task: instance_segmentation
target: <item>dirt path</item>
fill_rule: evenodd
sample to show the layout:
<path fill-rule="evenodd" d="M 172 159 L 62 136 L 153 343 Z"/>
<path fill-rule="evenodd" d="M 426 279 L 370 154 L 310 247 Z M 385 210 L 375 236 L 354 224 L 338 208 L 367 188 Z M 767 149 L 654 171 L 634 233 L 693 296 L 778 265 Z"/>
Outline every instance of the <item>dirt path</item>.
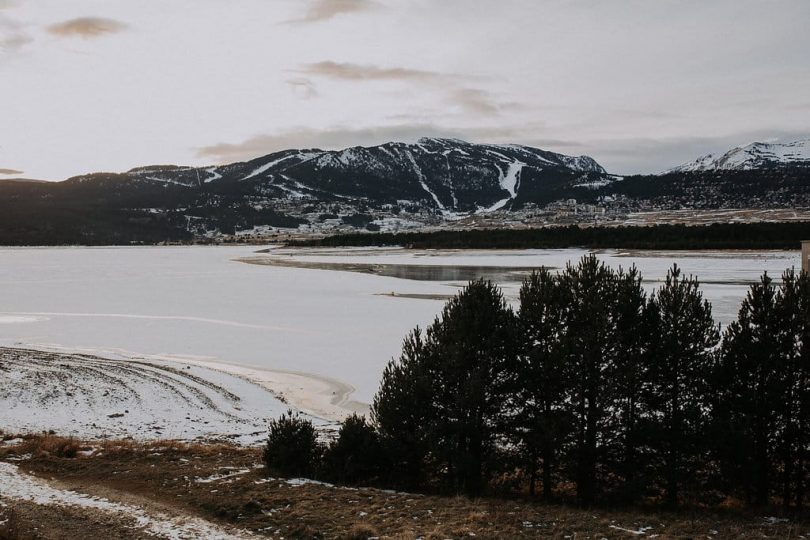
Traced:
<path fill-rule="evenodd" d="M 83 493 L 85 486 L 79 486 L 68 489 L 64 482 L 48 481 L 23 472 L 14 464 L 0 462 L 0 498 L 6 508 L 14 508 L 9 513 L 17 523 L 33 523 L 27 527 L 31 531 L 19 531 L 20 537 L 29 534 L 41 538 L 71 538 L 90 537 L 92 532 L 98 529 L 103 531 L 101 538 L 115 538 L 223 539 L 227 538 L 240 539 L 253 537 L 249 532 L 220 526 L 198 517 L 180 512 L 175 508 L 153 502 L 143 498 L 109 489 L 103 489 L 91 484 L 88 491 L 94 495 Z"/>

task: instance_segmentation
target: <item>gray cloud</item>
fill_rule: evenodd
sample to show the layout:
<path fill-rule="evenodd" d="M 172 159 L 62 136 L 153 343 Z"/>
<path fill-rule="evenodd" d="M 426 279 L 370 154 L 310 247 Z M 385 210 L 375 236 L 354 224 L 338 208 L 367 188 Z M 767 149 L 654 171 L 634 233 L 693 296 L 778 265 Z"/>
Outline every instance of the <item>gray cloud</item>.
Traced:
<path fill-rule="evenodd" d="M 500 102 L 493 93 L 484 90 L 473 88 L 461 88 L 451 91 L 449 101 L 463 110 L 464 112 L 479 115 L 496 115 L 501 112 L 507 110 L 517 110 L 527 108 L 521 104 L 514 102 Z"/>
<path fill-rule="evenodd" d="M 0 168 L 0 175 L 16 175 L 23 174 L 23 171 L 21 171 L 13 169 L 4 168 Z"/>
<path fill-rule="evenodd" d="M 381 7 L 379 3 L 372 0 L 314 0 L 310 4 L 308 9 L 304 15 L 300 18 L 287 21 L 291 23 L 310 23 L 326 21 L 340 15 L 358 13 L 373 10 Z"/>
<path fill-rule="evenodd" d="M 378 80 L 420 81 L 447 82 L 458 80 L 458 76 L 429 71 L 398 67 L 387 68 L 371 65 L 363 65 L 351 63 L 341 63 L 330 61 L 319 62 L 307 64 L 297 71 L 308 75 L 317 76 L 339 80 L 361 81 Z"/>
<path fill-rule="evenodd" d="M 474 78 L 458 74 L 399 67 L 385 67 L 328 61 L 307 64 L 296 71 L 306 75 L 344 81 L 394 81 L 408 83 L 427 83 L 435 86 L 446 95 L 445 101 L 451 106 L 459 108 L 463 112 L 478 115 L 495 115 L 506 109 L 522 109 L 522 105 L 512 102 L 500 102 L 493 93 L 482 89 L 460 86 L 460 84 Z"/>
<path fill-rule="evenodd" d="M 318 96 L 317 88 L 314 82 L 307 78 L 303 77 L 299 78 L 295 78 L 287 80 L 286 83 L 291 89 L 296 96 L 305 99 L 309 99 Z"/>
<path fill-rule="evenodd" d="M 467 111 L 478 114 L 491 115 L 499 112 L 499 108 L 497 104 L 490 93 L 479 89 L 467 88 L 463 88 L 453 92 L 452 97 L 452 101 L 459 106 Z"/>
<path fill-rule="evenodd" d="M 4 15 L 0 15 L 0 52 L 14 52 L 20 49 L 27 44 L 33 41 L 33 38 L 27 33 L 22 25 L 16 21 Z"/>
<path fill-rule="evenodd" d="M 109 34 L 122 32 L 127 29 L 127 25 L 119 21 L 112 19 L 97 17 L 80 17 L 52 25 L 47 27 L 47 31 L 52 34 L 61 37 L 70 37 L 93 38 L 99 37 Z"/>

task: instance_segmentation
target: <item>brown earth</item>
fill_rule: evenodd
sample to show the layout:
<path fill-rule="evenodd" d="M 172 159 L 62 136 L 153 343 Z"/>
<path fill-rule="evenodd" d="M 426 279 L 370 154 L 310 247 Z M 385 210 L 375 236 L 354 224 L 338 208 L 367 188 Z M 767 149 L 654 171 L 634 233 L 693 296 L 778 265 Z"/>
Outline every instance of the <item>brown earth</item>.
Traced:
<path fill-rule="evenodd" d="M 0 445 L 0 460 L 11 460 L 25 472 L 47 480 L 51 485 L 166 514 L 202 518 L 223 527 L 250 531 L 257 535 L 278 538 L 398 538 L 537 538 L 582 539 L 659 537 L 666 538 L 810 538 L 810 523 L 766 519 L 763 514 L 746 514 L 739 510 L 684 510 L 678 513 L 641 509 L 611 510 L 583 510 L 525 500 L 472 499 L 398 493 L 370 488 L 350 488 L 308 483 L 302 485 L 267 476 L 259 450 L 227 445 L 192 445 L 175 442 L 135 443 L 130 441 L 80 442 L 49 436 L 35 436 L 15 445 Z M 129 520 L 85 508 L 42 506 L 8 497 L 0 487 L 0 534 L 0 538 L 144 538 L 150 536 L 132 529 Z"/>

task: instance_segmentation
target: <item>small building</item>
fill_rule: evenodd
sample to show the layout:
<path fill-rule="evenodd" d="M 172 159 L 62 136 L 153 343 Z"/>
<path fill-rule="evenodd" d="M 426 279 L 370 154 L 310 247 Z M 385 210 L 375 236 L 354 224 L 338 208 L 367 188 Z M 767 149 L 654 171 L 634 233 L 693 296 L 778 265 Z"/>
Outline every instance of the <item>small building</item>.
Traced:
<path fill-rule="evenodd" d="M 802 272 L 810 272 L 810 240 L 802 241 L 801 257 L 802 259 Z"/>

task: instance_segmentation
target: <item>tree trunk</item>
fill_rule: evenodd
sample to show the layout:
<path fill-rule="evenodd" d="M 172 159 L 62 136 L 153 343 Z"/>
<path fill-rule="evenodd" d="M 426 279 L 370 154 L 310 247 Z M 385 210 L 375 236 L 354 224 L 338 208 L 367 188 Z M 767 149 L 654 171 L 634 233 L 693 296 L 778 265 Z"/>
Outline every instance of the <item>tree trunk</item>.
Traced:
<path fill-rule="evenodd" d="M 668 437 L 668 445 L 666 470 L 666 503 L 670 506 L 676 506 L 678 501 L 678 480 L 680 465 L 680 453 L 678 445 L 682 444 L 679 408 L 680 406 L 680 390 L 678 382 L 679 364 L 676 358 L 673 376 L 670 382 L 672 389 L 672 393 L 670 405 L 670 423 Z"/>
<path fill-rule="evenodd" d="M 792 494 L 793 468 L 794 462 L 792 452 L 791 450 L 793 446 L 792 441 L 792 428 L 788 428 L 785 438 L 783 452 L 783 483 L 782 490 L 783 506 L 785 510 L 789 510 L 792 500 Z"/>
<path fill-rule="evenodd" d="M 543 497 L 546 502 L 550 501 L 552 497 L 551 462 L 551 457 L 552 453 L 551 446 L 548 442 L 544 448 L 542 477 L 543 487 Z"/>
<path fill-rule="evenodd" d="M 755 469 L 754 504 L 757 506 L 765 506 L 768 502 L 769 489 L 768 468 L 768 461 L 767 440 L 762 426 L 758 426 L 758 433 L 755 440 L 756 449 L 754 458 L 755 460 Z"/>
<path fill-rule="evenodd" d="M 638 496 L 636 482 L 636 469 L 637 465 L 636 460 L 635 421 L 636 412 L 635 400 L 631 397 L 628 409 L 628 424 L 626 428 L 624 467 L 625 473 L 625 480 L 626 502 L 634 502 Z M 635 386 L 634 384 L 631 393 L 635 391 Z"/>

